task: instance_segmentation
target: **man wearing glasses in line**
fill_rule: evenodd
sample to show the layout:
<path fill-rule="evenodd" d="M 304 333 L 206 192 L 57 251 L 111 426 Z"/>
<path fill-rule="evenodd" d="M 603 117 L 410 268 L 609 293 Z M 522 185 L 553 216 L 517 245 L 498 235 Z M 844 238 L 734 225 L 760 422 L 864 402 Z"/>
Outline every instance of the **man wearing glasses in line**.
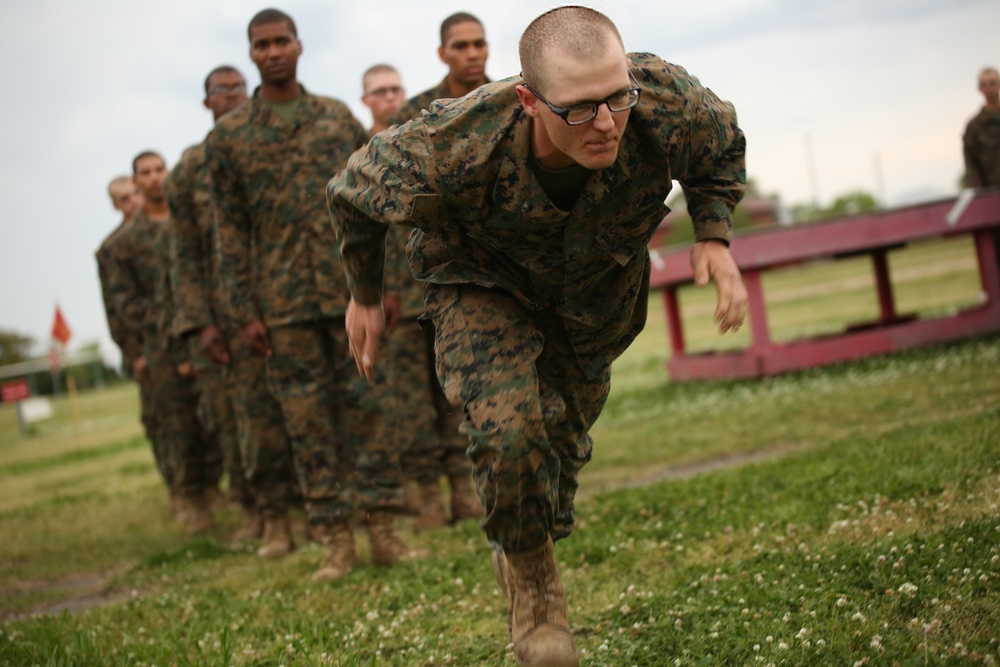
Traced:
<path fill-rule="evenodd" d="M 389 127 L 389 117 L 398 110 L 405 99 L 405 92 L 399 72 L 389 64 L 377 64 L 368 68 L 362 76 L 363 94 L 360 101 L 371 110 L 373 123 L 369 131 L 369 136 L 373 136 Z"/>
<path fill-rule="evenodd" d="M 747 310 L 746 289 L 728 248 L 732 210 L 745 190 L 744 139 L 733 110 L 683 69 L 650 54 L 626 54 L 618 30 L 604 14 L 582 7 L 561 7 L 536 18 L 524 32 L 519 46 L 522 76 L 487 84 L 464 98 L 436 103 L 421 118 L 377 136 L 328 184 L 328 199 L 354 298 L 345 319 L 359 372 L 372 375 L 384 322 L 381 291 L 383 240 L 388 223 L 416 227 L 408 249 L 416 277 L 426 282 L 425 301 L 436 332 L 437 372 L 449 400 L 465 409 L 464 431 L 485 516 L 481 524 L 494 551 L 493 566 L 508 600 L 508 621 L 517 662 L 523 667 L 577 666 L 579 661 L 569 624 L 566 598 L 554 557 L 553 542 L 572 532 L 578 472 L 592 455 L 590 431 L 608 397 L 611 365 L 645 325 L 650 265 L 647 243 L 666 212 L 664 202 L 674 178 L 684 187 L 697 238 L 691 255 L 696 285 L 715 281 L 718 299 L 715 317 L 721 332 L 740 328 Z"/>

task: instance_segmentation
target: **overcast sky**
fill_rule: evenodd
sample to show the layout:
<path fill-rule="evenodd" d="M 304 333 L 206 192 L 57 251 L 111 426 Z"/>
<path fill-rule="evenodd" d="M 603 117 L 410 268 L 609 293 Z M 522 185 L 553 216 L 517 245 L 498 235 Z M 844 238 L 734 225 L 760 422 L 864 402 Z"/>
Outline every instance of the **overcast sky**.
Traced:
<path fill-rule="evenodd" d="M 882 195 L 891 205 L 955 194 L 962 169 L 960 138 L 966 121 L 982 106 L 975 79 L 983 65 L 1000 65 L 1000 0 L 844 0 L 816 3 L 793 0 L 703 0 L 695 2 L 591 2 L 616 22 L 629 51 L 649 51 L 683 66 L 735 106 L 748 141 L 747 169 L 765 193 L 777 193 L 787 206 L 814 200 L 828 204 L 835 196 L 859 189 Z M 110 178 L 129 169 L 132 156 L 147 147 L 163 152 L 171 167 L 185 147 L 202 140 L 212 120 L 202 105 L 204 75 L 219 63 L 235 64 L 253 86 L 260 80 L 248 56 L 246 23 L 261 6 L 237 0 L 87 0 L 40 0 L 0 3 L 0 21 L 9 28 L 0 46 L 5 66 L 0 75 L 5 101 L 0 124 L 0 325 L 36 337 L 38 353 L 47 347 L 55 302 L 59 302 L 74 335 L 70 347 L 98 339 L 107 358 L 117 361 L 118 353 L 107 333 L 93 253 L 118 220 L 105 191 Z M 359 2 L 292 0 L 274 5 L 295 18 L 304 47 L 298 78 L 313 92 L 343 99 L 366 126 L 371 120 L 359 100 L 361 72 L 376 61 L 398 66 L 410 95 L 436 84 L 446 72 L 436 55 L 440 21 L 454 11 L 471 11 L 483 20 L 492 51 L 486 71 L 495 79 L 518 73 L 516 40 L 532 18 L 561 3 L 521 0 L 492 3 L 453 2 L 449 0 Z M 815 184 L 808 167 L 810 150 L 815 164 Z"/>

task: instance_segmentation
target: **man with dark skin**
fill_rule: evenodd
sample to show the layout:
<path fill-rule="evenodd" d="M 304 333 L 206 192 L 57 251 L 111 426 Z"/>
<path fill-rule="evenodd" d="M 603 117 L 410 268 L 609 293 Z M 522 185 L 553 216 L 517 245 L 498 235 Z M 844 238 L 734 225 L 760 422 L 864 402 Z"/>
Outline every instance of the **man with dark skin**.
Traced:
<path fill-rule="evenodd" d="M 221 471 L 221 456 L 209 446 L 198 418 L 198 395 L 188 354 L 172 334 L 173 308 L 169 284 L 169 252 L 170 214 L 163 184 L 168 172 L 163 158 L 155 152 L 145 151 L 133 160 L 134 180 L 143 194 L 144 204 L 123 232 L 121 242 L 116 245 L 110 290 L 115 308 L 122 313 L 130 334 L 142 341 L 143 356 L 133 365 L 134 374 L 148 377 L 157 409 L 157 421 L 153 443 L 155 452 L 167 462 L 170 487 L 180 507 L 178 515 L 191 535 L 207 531 L 213 523 L 208 494 L 216 487 Z"/>
<path fill-rule="evenodd" d="M 443 20 L 440 30 L 441 43 L 437 50 L 440 60 L 448 66 L 448 73 L 438 85 L 419 94 L 404 103 L 397 113 L 391 117 L 391 123 L 401 123 L 417 116 L 435 100 L 440 99 L 461 97 L 490 81 L 484 72 L 489 54 L 489 48 L 481 22 L 473 15 L 460 11 Z"/>
<path fill-rule="evenodd" d="M 171 282 L 176 314 L 173 331 L 187 340 L 197 371 L 207 429 L 218 440 L 225 457 L 231 501 L 242 509 L 243 521 L 233 536 L 235 542 L 257 540 L 263 536 L 262 512 L 285 513 L 297 494 L 288 442 L 279 406 L 267 389 L 263 357 L 248 350 L 234 330 L 224 302 L 222 283 L 227 278 L 220 270 L 215 250 L 217 238 L 216 215 L 204 141 L 187 149 L 166 183 L 174 227 L 171 243 Z M 247 100 L 246 85 L 242 74 L 232 66 L 218 66 L 206 77 L 204 106 L 211 111 L 215 122 Z M 292 545 L 285 539 L 264 540 L 257 552 L 260 557 L 275 559 L 287 555 Z"/>
<path fill-rule="evenodd" d="M 266 8 L 249 22 L 250 55 L 260 74 L 261 85 L 247 102 L 220 119 L 207 141 L 208 160 L 218 213 L 220 260 L 226 304 L 243 343 L 266 360 L 267 383 L 281 407 L 310 527 L 326 547 L 326 556 L 312 579 L 317 582 L 342 579 L 357 561 L 351 521 L 355 501 L 366 514 L 373 562 L 386 565 L 421 554 L 409 548 L 395 532 L 394 517 L 401 507 L 398 433 L 385 416 L 393 408 L 393 394 L 383 375 L 369 387 L 353 373 L 343 319 L 350 297 L 337 253 L 331 251 L 333 234 L 320 192 L 331 171 L 342 168 L 350 154 L 365 143 L 368 135 L 343 102 L 309 93 L 297 80 L 297 63 L 304 49 L 293 20 L 282 11 Z M 272 530 L 291 540 L 287 516 L 264 516 L 265 539 Z"/>

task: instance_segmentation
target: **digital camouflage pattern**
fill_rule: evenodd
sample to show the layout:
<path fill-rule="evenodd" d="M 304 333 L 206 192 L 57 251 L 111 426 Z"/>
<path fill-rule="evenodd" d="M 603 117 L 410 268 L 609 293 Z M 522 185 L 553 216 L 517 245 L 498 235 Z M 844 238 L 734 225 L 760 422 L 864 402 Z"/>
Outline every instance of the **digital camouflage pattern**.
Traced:
<path fill-rule="evenodd" d="M 254 498 L 259 511 L 282 515 L 293 505 L 297 503 L 300 495 L 296 478 L 290 443 L 286 432 L 280 406 L 268 388 L 265 357 L 244 345 L 235 331 L 229 338 L 230 363 L 224 372 L 228 391 L 232 397 L 232 408 L 237 430 L 241 461 L 247 485 Z"/>
<path fill-rule="evenodd" d="M 279 327 L 270 330 L 273 354 L 267 361 L 268 386 L 280 404 L 289 436 L 297 475 L 310 524 L 329 525 L 349 520 L 353 513 L 355 499 L 362 510 L 399 509 L 402 505 L 399 436 L 385 412 L 394 405 L 392 393 L 384 375 L 379 374 L 371 383 L 359 376 L 349 350 L 344 322 L 342 318 L 322 321 L 316 324 Z"/>
<path fill-rule="evenodd" d="M 142 355 L 142 340 L 129 329 L 124 319 L 116 309 L 113 293 L 115 281 L 125 277 L 127 268 L 116 259 L 119 252 L 118 245 L 122 239 L 129 236 L 123 232 L 133 221 L 129 219 L 121 223 L 102 243 L 95 255 L 97 262 L 104 306 L 111 336 L 122 352 L 122 369 L 125 376 L 137 380 L 140 392 L 140 418 L 147 438 L 151 443 L 155 441 L 156 427 L 156 411 L 149 382 L 146 377 L 134 377 L 133 365 Z M 160 457 L 155 455 L 158 469 L 169 487 L 170 477 L 168 468 L 160 465 Z"/>
<path fill-rule="evenodd" d="M 381 296 L 384 226 L 369 221 L 417 227 L 411 243 L 410 266 L 418 279 L 435 284 L 468 283 L 503 289 L 532 311 L 556 311 L 564 320 L 580 364 L 596 375 L 631 343 L 645 322 L 649 260 L 647 243 L 667 211 L 664 201 L 675 178 L 683 184 L 697 240 L 731 238 L 731 210 L 743 195 L 745 139 L 736 124 L 735 111 L 681 68 L 648 54 L 633 54 L 633 73 L 643 88 L 642 100 L 632 111 L 616 164 L 593 174 L 573 211 L 563 213 L 548 200 L 527 164 L 530 124 L 515 91 L 519 77 L 486 85 L 458 100 L 433 104 L 428 115 L 375 136 L 327 186 L 335 226 L 340 230 L 350 292 L 362 303 L 377 304 Z"/>
<path fill-rule="evenodd" d="M 287 125 L 259 96 L 259 88 L 249 100 L 221 118 L 207 138 L 207 154 L 219 217 L 220 269 L 227 278 L 222 283 L 226 305 L 238 327 L 261 319 L 269 328 L 344 314 L 349 298 L 322 194 L 326 179 L 344 166 L 349 155 L 366 141 L 366 131 L 341 101 L 309 94 L 303 89 L 293 122 Z"/>
<path fill-rule="evenodd" d="M 345 375 L 344 366 L 350 362 L 342 319 L 350 297 L 322 196 L 325 179 L 344 166 L 349 155 L 366 141 L 367 133 L 342 102 L 302 92 L 292 123 L 285 123 L 259 96 L 259 88 L 251 99 L 219 120 L 207 139 L 207 154 L 218 213 L 220 264 L 226 301 L 237 328 L 261 319 L 268 328 L 273 354 L 265 360 L 269 388 L 279 403 L 309 521 L 320 525 L 345 520 L 352 514 L 353 486 L 363 509 L 400 507 L 398 437 L 382 416 L 393 397 L 384 380 L 369 387 L 354 371 Z"/>
<path fill-rule="evenodd" d="M 432 482 L 443 473 L 450 477 L 469 476 L 472 467 L 466 454 L 468 439 L 458 430 L 463 418 L 462 410 L 451 407 L 442 391 L 434 371 L 433 331 L 428 328 L 423 329 L 412 319 L 405 319 L 388 341 L 392 366 L 392 382 L 402 422 L 408 425 L 406 431 L 409 442 L 402 455 L 403 468 L 407 478 L 423 483 Z M 425 312 L 423 284 L 412 276 L 405 248 L 412 229 L 406 226 L 394 225 L 388 229 L 386 241 L 386 273 L 394 285 L 398 285 L 397 294 L 400 298 L 403 318 L 417 318 Z M 439 84 L 408 100 L 390 118 L 391 124 L 402 124 L 417 117 L 435 101 L 452 97 L 445 78 Z"/>
<path fill-rule="evenodd" d="M 119 234 L 115 235 L 109 245 L 107 277 L 109 294 L 112 306 L 124 324 L 129 336 L 139 346 L 134 358 L 145 355 L 150 348 L 159 353 L 163 350 L 156 335 L 157 243 L 163 223 L 154 223 L 141 208 Z M 171 446 L 170 430 L 173 425 L 164 419 L 166 407 L 160 399 L 161 390 L 159 373 L 149 371 L 153 365 L 147 356 L 147 375 L 140 380 L 144 420 L 158 470 L 169 488 L 174 489 L 176 484 L 175 459 Z M 153 416 L 147 417 L 147 405 L 152 407 Z M 158 353 L 154 362 L 163 358 Z"/>
<path fill-rule="evenodd" d="M 220 283 L 215 242 L 215 216 L 204 142 L 187 148 L 165 182 L 165 190 L 174 224 L 171 240 L 169 277 L 176 311 L 173 333 L 178 336 L 197 331 L 207 326 L 220 323 L 215 311 L 219 308 L 221 294 L 214 288 Z"/>
<path fill-rule="evenodd" d="M 966 169 L 965 180 L 966 187 L 1000 187 L 1000 110 L 989 110 L 984 108 L 968 123 L 963 138 L 963 145 Z"/>
<path fill-rule="evenodd" d="M 437 338 L 437 373 L 443 380 L 445 394 L 452 403 L 466 406 L 467 417 L 461 428 L 470 442 L 469 455 L 486 516 L 481 525 L 491 543 L 502 546 L 505 551 L 526 551 L 545 541 L 549 534 L 555 541 L 571 534 L 578 473 L 591 458 L 592 442 L 589 432 L 604 406 L 610 387 L 610 366 L 595 378 L 583 373 L 563 329 L 563 319 L 554 314 L 530 312 L 504 291 L 470 285 L 435 286 L 429 292 L 428 306 L 442 335 Z"/>
<path fill-rule="evenodd" d="M 98 266 L 99 277 L 102 290 L 102 298 L 110 334 L 114 342 L 118 345 L 122 352 L 123 362 L 123 370 L 126 376 L 131 377 L 133 364 L 141 354 L 141 341 L 129 335 L 129 330 L 120 314 L 116 311 L 112 300 L 110 272 L 114 271 L 113 264 L 114 246 L 131 220 L 125 220 L 104 239 L 95 255 Z"/>
<path fill-rule="evenodd" d="M 388 337 L 386 344 L 389 354 L 388 373 L 396 403 L 393 420 L 400 432 L 399 436 L 404 444 L 400 453 L 400 462 L 406 479 L 424 483 L 432 482 L 441 477 L 441 460 L 444 454 L 435 433 L 437 414 L 434 409 L 434 399 L 430 379 L 434 372 L 433 341 L 429 342 L 417 319 L 405 318 Z M 424 311 L 423 296 L 420 300 L 420 313 Z"/>
<path fill-rule="evenodd" d="M 154 307 L 158 314 L 155 337 L 147 342 L 144 349 L 156 400 L 163 413 L 161 429 L 162 435 L 168 441 L 166 448 L 172 455 L 176 491 L 183 497 L 198 498 L 210 489 L 217 488 L 222 475 L 226 456 L 222 448 L 225 443 L 224 439 L 214 438 L 210 428 L 212 418 L 218 418 L 219 414 L 209 414 L 205 412 L 213 398 L 203 395 L 204 388 L 196 376 L 183 376 L 178 372 L 179 366 L 192 360 L 186 341 L 175 334 L 176 307 L 170 278 L 172 262 L 172 248 L 175 244 L 177 220 L 172 214 L 165 222 L 149 224 L 159 227 L 159 232 L 155 237 L 155 270 Z"/>
<path fill-rule="evenodd" d="M 644 91 L 624 131 L 616 164 L 593 173 L 572 211 L 562 212 L 549 201 L 528 164 L 531 123 L 515 91 L 518 76 L 484 86 L 462 99 L 435 103 L 421 118 L 378 135 L 329 183 L 327 193 L 353 296 L 361 303 L 377 304 L 380 297 L 385 223 L 415 226 L 408 248 L 413 273 L 427 284 L 424 298 L 435 322 L 437 371 L 450 401 L 464 406 L 474 475 L 488 514 L 483 525 L 491 542 L 508 551 L 537 547 L 545 533 L 561 538 L 572 528 L 572 501 L 578 471 L 589 456 L 589 429 L 603 405 L 610 365 L 645 326 L 650 264 L 647 243 L 667 211 L 664 202 L 675 178 L 683 185 L 697 240 L 730 240 L 732 211 L 745 188 L 745 140 L 732 105 L 719 99 L 684 70 L 650 54 L 630 54 L 632 71 Z"/>
<path fill-rule="evenodd" d="M 157 464 L 171 489 L 182 496 L 193 497 L 201 493 L 221 476 L 221 455 L 206 443 L 197 415 L 198 395 L 192 378 L 180 377 L 177 366 L 187 360 L 186 350 L 170 335 L 173 319 L 173 309 L 168 278 L 170 220 L 155 222 L 140 208 L 115 246 L 115 269 L 111 274 L 112 301 L 132 334 L 142 340 L 142 354 L 146 359 L 150 397 L 156 409 L 156 424 L 152 440 Z"/>
<path fill-rule="evenodd" d="M 172 217 L 176 220 L 171 253 L 171 283 L 177 312 L 174 323 L 175 334 L 189 336 L 191 353 L 203 385 L 201 409 L 206 426 L 220 443 L 230 480 L 230 498 L 246 507 L 257 506 L 280 513 L 285 511 L 297 495 L 290 450 L 279 407 L 266 388 L 264 358 L 251 350 L 243 349 L 226 309 L 226 292 L 221 285 L 228 277 L 220 271 L 217 218 L 205 141 L 186 150 L 168 178 L 166 189 Z M 230 352 L 230 364 L 225 369 L 214 365 L 198 350 L 199 340 L 195 332 L 214 324 L 224 333 Z"/>
<path fill-rule="evenodd" d="M 447 75 L 439 84 L 405 101 L 388 119 L 390 125 L 402 124 L 420 116 L 422 111 L 428 109 L 433 102 L 440 99 L 449 99 L 453 97 L 447 84 Z"/>

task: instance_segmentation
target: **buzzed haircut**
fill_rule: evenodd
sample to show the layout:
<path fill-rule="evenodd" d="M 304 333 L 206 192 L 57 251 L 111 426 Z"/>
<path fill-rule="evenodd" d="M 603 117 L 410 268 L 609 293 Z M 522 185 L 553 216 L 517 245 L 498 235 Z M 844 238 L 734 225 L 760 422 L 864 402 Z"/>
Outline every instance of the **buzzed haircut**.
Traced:
<path fill-rule="evenodd" d="M 110 197 L 114 202 L 114 197 L 113 190 L 116 186 L 129 184 L 128 183 L 132 181 L 132 177 L 127 175 L 119 175 L 114 178 L 109 182 L 107 190 Z"/>
<path fill-rule="evenodd" d="M 399 74 L 398 70 L 392 66 L 387 64 L 380 63 L 370 66 L 364 73 L 362 77 L 362 87 L 363 93 L 367 94 L 367 82 L 370 75 L 385 73 L 392 73 Z"/>
<path fill-rule="evenodd" d="M 983 75 L 992 74 L 1000 76 L 1000 72 L 998 72 L 997 68 L 991 66 L 987 66 L 981 70 L 979 75 L 980 79 Z"/>
<path fill-rule="evenodd" d="M 456 25 L 468 22 L 474 22 L 482 27 L 482 23 L 477 17 L 465 12 L 459 12 L 453 14 L 445 19 L 441 24 L 440 31 L 441 46 L 445 46 L 448 31 Z"/>
<path fill-rule="evenodd" d="M 238 75 L 242 78 L 244 78 L 241 72 L 234 67 L 229 65 L 220 65 L 212 70 L 206 77 L 204 83 L 204 88 L 206 96 L 208 96 L 210 83 L 211 78 L 217 74 L 226 73 L 234 73 Z"/>
<path fill-rule="evenodd" d="M 525 81 L 537 89 L 545 89 L 545 66 L 546 50 L 556 45 L 573 58 L 589 59 L 601 53 L 610 45 L 609 37 L 613 36 L 624 50 L 622 39 L 614 23 L 605 15 L 595 10 L 579 6 L 567 6 L 551 10 L 537 17 L 525 30 L 519 42 L 519 53 L 522 75 Z"/>
<path fill-rule="evenodd" d="M 257 26 L 274 23 L 283 22 L 287 23 L 292 34 L 297 37 L 297 28 L 292 18 L 287 14 L 280 10 L 272 8 L 268 8 L 258 12 L 251 20 L 248 25 L 248 39 L 251 39 L 251 29 Z"/>
<path fill-rule="evenodd" d="M 139 161 L 145 158 L 150 157 L 156 157 L 160 159 L 165 165 L 165 161 L 162 156 L 162 155 L 155 151 L 149 150 L 145 150 L 140 153 L 133 159 L 132 163 L 133 175 L 137 174 L 137 165 Z"/>

